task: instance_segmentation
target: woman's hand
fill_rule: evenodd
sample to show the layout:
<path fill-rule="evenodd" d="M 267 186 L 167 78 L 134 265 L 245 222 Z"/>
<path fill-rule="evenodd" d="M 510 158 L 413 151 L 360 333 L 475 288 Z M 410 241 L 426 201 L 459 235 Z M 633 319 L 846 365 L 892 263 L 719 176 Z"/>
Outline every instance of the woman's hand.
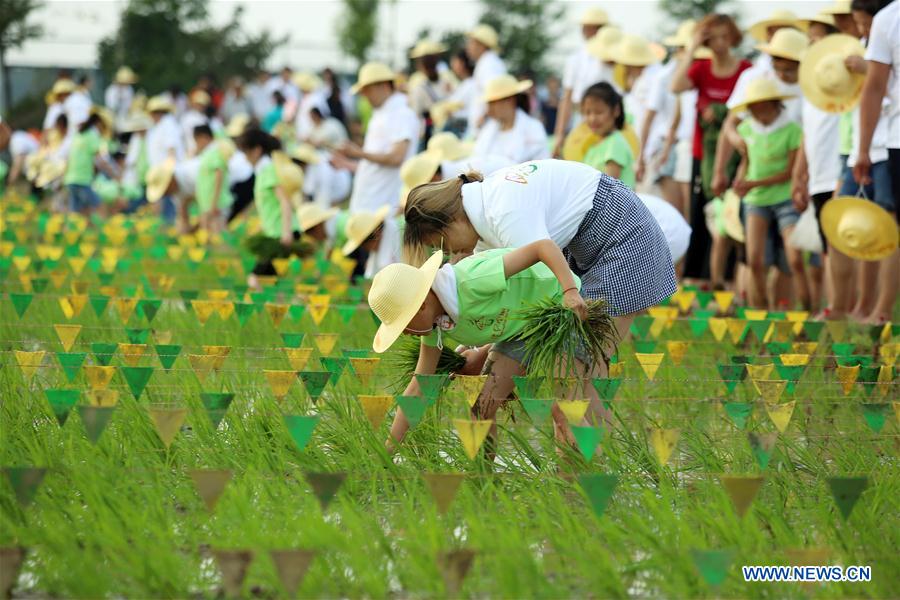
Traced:
<path fill-rule="evenodd" d="M 574 288 L 570 288 L 565 293 L 563 299 L 563 304 L 568 308 L 575 312 L 582 321 L 586 320 L 588 315 L 588 311 L 586 303 L 584 299 L 580 294 L 578 290 Z"/>

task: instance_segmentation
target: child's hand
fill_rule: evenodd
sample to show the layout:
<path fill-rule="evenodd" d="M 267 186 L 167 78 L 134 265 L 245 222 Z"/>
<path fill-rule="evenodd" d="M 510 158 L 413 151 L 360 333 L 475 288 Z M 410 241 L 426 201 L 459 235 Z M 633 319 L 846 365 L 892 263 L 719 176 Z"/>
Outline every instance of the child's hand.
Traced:
<path fill-rule="evenodd" d="M 587 306 L 585 301 L 577 289 L 571 288 L 564 293 L 563 304 L 574 312 L 575 312 L 582 321 L 586 320 L 588 315 Z"/>
<path fill-rule="evenodd" d="M 711 189 L 715 197 L 720 197 L 727 190 L 728 184 L 726 175 L 720 171 L 714 173 L 711 183 Z"/>
<path fill-rule="evenodd" d="M 732 188 L 738 196 L 742 198 L 751 190 L 755 187 L 754 182 L 748 181 L 742 178 L 737 178 L 732 184 Z"/>
<path fill-rule="evenodd" d="M 867 65 L 865 60 L 862 56 L 856 55 L 849 55 L 844 62 L 845 66 L 851 73 L 862 74 L 866 74 L 867 70 Z"/>

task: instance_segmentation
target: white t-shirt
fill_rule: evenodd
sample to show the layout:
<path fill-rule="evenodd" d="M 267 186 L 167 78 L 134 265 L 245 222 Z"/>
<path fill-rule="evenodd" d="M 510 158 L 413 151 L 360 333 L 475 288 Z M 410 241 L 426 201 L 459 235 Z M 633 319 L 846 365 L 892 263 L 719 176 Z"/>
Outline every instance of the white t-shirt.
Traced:
<path fill-rule="evenodd" d="M 696 89 L 692 89 L 678 95 L 679 106 L 680 110 L 679 123 L 676 132 L 676 136 L 678 140 L 692 140 L 694 135 L 696 116 L 696 109 L 698 93 Z"/>
<path fill-rule="evenodd" d="M 323 146 L 329 148 L 334 148 L 339 146 L 348 139 L 348 134 L 342 123 L 336 119 L 331 117 L 327 117 L 322 120 L 318 126 L 313 126 L 308 135 L 308 141 L 315 146 Z"/>
<path fill-rule="evenodd" d="M 459 320 L 459 296 L 457 288 L 457 281 L 456 276 L 451 264 L 448 263 L 441 266 L 436 275 L 431 287 L 447 314 L 454 323 Z"/>
<path fill-rule="evenodd" d="M 196 151 L 196 146 L 193 135 L 194 128 L 203 125 L 211 125 L 206 115 L 195 109 L 189 109 L 180 117 L 180 123 L 184 138 L 184 147 L 189 155 L 193 155 Z"/>
<path fill-rule="evenodd" d="M 673 261 L 676 262 L 684 256 L 688 248 L 692 231 L 691 227 L 676 208 L 661 198 L 647 194 L 637 194 L 659 225 L 666 239 Z"/>
<path fill-rule="evenodd" d="M 271 92 L 268 91 L 266 86 L 258 83 L 252 83 L 247 86 L 246 93 L 250 103 L 250 107 L 252 115 L 256 120 L 260 121 L 270 112 L 274 105 Z"/>
<path fill-rule="evenodd" d="M 384 222 L 384 226 L 382 230 L 381 239 L 377 250 L 371 253 L 368 258 L 364 275 L 367 278 L 371 278 L 382 269 L 393 263 L 401 262 L 401 234 L 399 225 L 397 219 L 392 216 L 388 216 Z"/>
<path fill-rule="evenodd" d="M 474 155 L 486 155 L 493 154 L 503 156 L 515 163 L 546 158 L 550 157 L 547 134 L 543 124 L 520 109 L 517 109 L 513 128 L 501 132 L 499 122 L 493 119 L 488 119 L 477 135 L 473 152 Z"/>
<path fill-rule="evenodd" d="M 305 94 L 299 104 L 295 121 L 295 126 L 298 139 L 304 141 L 309 138 L 314 128 L 314 126 L 310 113 L 313 108 L 318 108 L 323 117 L 329 114 L 327 102 L 327 95 L 325 89 L 318 89 Z"/>
<path fill-rule="evenodd" d="M 65 112 L 68 118 L 68 127 L 69 137 L 78 131 L 79 126 L 89 118 L 92 105 L 92 101 L 89 95 L 85 91 L 77 90 L 67 97 L 63 104 Z"/>
<path fill-rule="evenodd" d="M 405 161 L 416 153 L 419 136 L 419 119 L 409 107 L 405 95 L 400 93 L 393 93 L 383 105 L 373 111 L 366 133 L 363 150 L 370 153 L 383 154 L 389 152 L 394 145 L 403 141 L 409 141 Z M 398 206 L 402 186 L 399 167 L 388 167 L 363 159 L 358 164 L 349 205 L 350 214 L 365 211 L 374 212 L 386 204 L 394 207 Z"/>
<path fill-rule="evenodd" d="M 893 149 L 900 149 L 900 2 L 895 0 L 876 14 L 873 20 L 865 56 L 867 60 L 892 66 L 886 95 L 890 102 L 888 110 L 888 134 L 887 147 Z"/>
<path fill-rule="evenodd" d="M 304 170 L 303 194 L 311 198 L 313 202 L 324 208 L 328 208 L 345 199 L 350 192 L 352 179 L 349 171 L 342 169 L 335 169 L 328 161 L 328 157 L 320 152 L 321 161 L 315 164 L 308 164 Z"/>
<path fill-rule="evenodd" d="M 512 166 L 517 163 L 504 156 L 491 154 L 489 155 L 474 155 L 458 161 L 443 161 L 441 164 L 441 174 L 443 179 L 453 178 L 470 171 L 476 171 L 486 176 L 498 170 Z"/>
<path fill-rule="evenodd" d="M 576 107 L 581 102 L 585 90 L 592 85 L 604 81 L 612 81 L 612 71 L 598 59 L 588 52 L 586 43 L 568 57 L 565 64 L 562 81 L 562 88 L 572 90 L 572 102 Z"/>
<path fill-rule="evenodd" d="M 178 185 L 179 193 L 182 197 L 189 197 L 195 194 L 197 178 L 199 172 L 200 160 L 200 156 L 197 156 L 178 162 L 174 172 L 174 177 Z"/>
<path fill-rule="evenodd" d="M 881 114 L 873 133 L 869 153 L 869 158 L 873 164 L 887 160 L 888 156 L 889 121 L 890 100 L 886 95 L 882 102 Z M 852 121 L 853 125 L 852 136 L 852 148 L 846 164 L 852 168 L 855 164 L 859 153 L 860 133 L 860 109 L 858 104 L 852 111 Z"/>
<path fill-rule="evenodd" d="M 458 84 L 448 98 L 448 101 L 460 102 L 464 107 L 453 113 L 453 117 L 461 119 L 467 119 L 469 108 L 477 91 L 477 86 L 474 77 L 469 77 Z"/>
<path fill-rule="evenodd" d="M 175 117 L 170 114 L 166 114 L 148 130 L 146 138 L 148 163 L 151 167 L 163 163 L 169 155 L 170 151 L 174 151 L 176 160 L 180 160 L 184 154 L 184 149 L 182 141 L 182 131 Z"/>
<path fill-rule="evenodd" d="M 118 119 L 125 119 L 128 115 L 134 95 L 134 91 L 132 85 L 124 85 L 113 83 L 105 91 L 105 106 L 112 111 Z"/>
<path fill-rule="evenodd" d="M 738 78 L 731 95 L 726 103 L 727 108 L 731 109 L 742 102 L 745 95 L 746 87 L 753 81 L 759 79 L 769 79 L 776 83 L 781 93 L 791 95 L 795 97 L 783 101 L 785 109 L 784 113 L 791 122 L 801 123 L 802 117 L 802 91 L 799 84 L 787 84 L 780 80 L 772 68 L 770 60 L 770 67 L 766 69 L 756 65 L 742 72 Z M 769 55 L 762 55 L 770 58 Z"/>
<path fill-rule="evenodd" d="M 46 131 L 47 130 L 54 128 L 56 121 L 60 115 L 64 114 L 65 112 L 62 102 L 54 102 L 48 106 L 43 123 L 42 129 Z"/>
<path fill-rule="evenodd" d="M 645 158 L 651 157 L 660 151 L 667 135 L 674 115 L 677 98 L 669 89 L 670 83 L 676 67 L 676 61 L 671 60 L 664 65 L 656 68 L 648 73 L 649 68 L 644 71 L 637 83 L 642 83 L 643 78 L 647 77 L 647 96 L 644 102 L 645 111 L 641 119 L 641 128 L 646 117 L 646 111 L 656 111 L 647 140 L 647 146 L 643 152 Z M 641 130 L 636 130 L 640 136 Z"/>
<path fill-rule="evenodd" d="M 477 132 L 479 121 L 486 111 L 486 104 L 483 100 L 487 85 L 492 80 L 507 73 L 506 65 L 499 56 L 492 51 L 488 50 L 478 60 L 473 71 L 474 91 L 469 99 L 468 114 L 468 130 L 471 135 Z"/>
<path fill-rule="evenodd" d="M 237 148 L 232 155 L 228 162 L 228 166 L 229 186 L 246 181 L 254 174 L 253 166 L 249 161 L 244 153 Z"/>
<path fill-rule="evenodd" d="M 804 151 L 808 165 L 808 174 L 809 178 L 808 189 L 809 194 L 816 194 L 833 191 L 841 173 L 839 130 L 840 115 L 823 111 L 805 99 L 802 104 L 802 120 Z"/>
<path fill-rule="evenodd" d="M 480 238 L 479 249 L 498 248 L 516 248 L 541 239 L 551 239 L 561 248 L 565 248 L 575 236 L 585 216 L 591 209 L 602 174 L 590 166 L 572 161 L 554 160 L 539 160 L 516 165 L 493 173 L 482 181 L 462 185 L 463 208 Z"/>
<path fill-rule="evenodd" d="M 139 180 L 138 165 L 143 147 L 146 142 L 146 134 L 134 132 L 130 137 L 127 148 L 125 160 L 125 167 L 122 179 L 122 184 L 133 185 L 137 185 L 141 182 Z"/>
<path fill-rule="evenodd" d="M 269 79 L 264 86 L 270 100 L 275 91 L 279 91 L 285 99 L 286 103 L 298 103 L 301 95 L 299 89 L 292 82 L 284 80 L 279 74 Z"/>
<path fill-rule="evenodd" d="M 11 135 L 9 142 L 9 151 L 12 157 L 23 156 L 29 155 L 38 151 L 40 147 L 39 141 L 26 131 L 14 131 Z"/>

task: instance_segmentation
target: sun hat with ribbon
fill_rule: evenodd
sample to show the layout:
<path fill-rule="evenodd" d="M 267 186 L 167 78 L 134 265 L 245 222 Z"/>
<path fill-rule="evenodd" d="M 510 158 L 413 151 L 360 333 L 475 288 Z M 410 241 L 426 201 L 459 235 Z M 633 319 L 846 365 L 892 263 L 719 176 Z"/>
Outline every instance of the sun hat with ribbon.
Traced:
<path fill-rule="evenodd" d="M 820 12 L 830 15 L 850 15 L 852 12 L 851 8 L 852 4 L 852 0 L 835 0 L 832 5 L 821 10 Z"/>
<path fill-rule="evenodd" d="M 373 350 L 378 353 L 385 352 L 394 343 L 418 312 L 429 292 L 442 262 L 442 253 L 438 250 L 419 268 L 403 263 L 395 263 L 387 266 L 375 275 L 368 296 L 369 306 L 381 322 L 373 340 Z"/>
<path fill-rule="evenodd" d="M 315 203 L 309 202 L 305 202 L 298 208 L 296 212 L 299 225 L 301 231 L 305 232 L 319 224 L 323 223 L 334 217 L 340 211 L 336 208 L 324 208 Z"/>
<path fill-rule="evenodd" d="M 776 9 L 768 18 L 751 25 L 748 31 L 751 36 L 756 40 L 763 43 L 767 41 L 767 31 L 769 27 L 781 26 L 784 27 L 797 27 L 798 16 L 790 10 L 784 9 Z"/>
<path fill-rule="evenodd" d="M 474 148 L 474 144 L 470 142 L 464 142 L 451 132 L 440 132 L 432 135 L 427 144 L 427 151 L 438 154 L 441 161 L 458 161 L 471 156 Z"/>
<path fill-rule="evenodd" d="M 601 61 L 608 62 L 613 60 L 611 54 L 616 45 L 621 41 L 623 35 L 621 30 L 613 25 L 604 27 L 587 42 L 587 49 L 590 54 Z"/>
<path fill-rule="evenodd" d="M 644 38 L 640 36 L 631 34 L 624 34 L 618 44 L 613 47 L 611 54 L 611 60 L 621 65 L 636 67 L 642 67 L 654 64 L 660 61 L 660 56 L 655 52 L 648 41 Z"/>
<path fill-rule="evenodd" d="M 807 33 L 812 23 L 818 23 L 832 27 L 836 26 L 833 15 L 825 12 L 820 12 L 811 17 L 800 19 L 798 20 L 797 25 L 800 30 Z"/>
<path fill-rule="evenodd" d="M 741 206 L 741 198 L 734 191 L 729 189 L 725 193 L 723 198 L 722 215 L 722 224 L 727 235 L 734 240 L 743 243 L 745 240 L 745 235 L 744 226 L 740 218 Z"/>
<path fill-rule="evenodd" d="M 351 215 L 347 220 L 345 233 L 347 238 L 347 241 L 342 248 L 342 255 L 347 256 L 354 252 L 385 220 L 391 209 L 390 205 L 385 205 L 374 212 L 358 212 Z"/>
<path fill-rule="evenodd" d="M 596 26 L 604 26 L 608 24 L 609 20 L 607 12 L 601 8 L 597 7 L 590 7 L 582 15 L 580 22 L 581 25 Z"/>
<path fill-rule="evenodd" d="M 416 59 L 428 56 L 432 56 L 442 54 L 448 50 L 447 46 L 441 43 L 426 39 L 423 39 L 418 41 L 410 51 L 409 56 L 410 59 Z"/>
<path fill-rule="evenodd" d="M 832 199 L 826 202 L 820 214 L 820 222 L 826 238 L 831 245 L 843 254 L 855 259 L 869 261 L 877 261 L 891 256 L 898 248 L 898 226 L 891 214 L 873 202 L 862 198 L 844 196 Z"/>
<path fill-rule="evenodd" d="M 116 72 L 114 78 L 114 83 L 122 85 L 134 85 L 137 81 L 137 76 L 131 68 L 127 66 L 121 66 Z"/>
<path fill-rule="evenodd" d="M 172 102 L 166 96 L 158 95 L 150 98 L 147 103 L 146 110 L 148 113 L 161 112 L 173 112 L 174 108 Z"/>
<path fill-rule="evenodd" d="M 427 151 L 418 154 L 405 161 L 400 168 L 400 175 L 403 185 L 400 196 L 400 205 L 405 206 L 408 195 L 411 190 L 419 185 L 430 182 L 440 167 L 441 163 L 441 156 L 437 152 Z"/>
<path fill-rule="evenodd" d="M 294 163 L 287 154 L 282 151 L 273 151 L 271 155 L 279 185 L 290 198 L 302 189 L 304 178 L 302 169 Z"/>
<path fill-rule="evenodd" d="M 744 91 L 744 95 L 739 104 L 735 105 L 730 111 L 734 113 L 739 113 L 744 111 L 751 105 L 755 103 L 773 100 L 782 100 L 794 98 L 794 95 L 784 93 L 779 89 L 778 84 L 773 80 L 765 77 L 751 81 L 746 87 Z"/>
<path fill-rule="evenodd" d="M 781 58 L 799 62 L 809 45 L 809 40 L 806 34 L 796 29 L 790 28 L 784 28 L 777 31 L 773 36 L 770 42 L 757 45 L 756 48 L 760 51 L 774 57 Z"/>
<path fill-rule="evenodd" d="M 240 113 L 233 116 L 229 121 L 225 129 L 225 134 L 231 138 L 235 138 L 241 136 L 247 128 L 247 127 L 251 122 L 251 117 L 245 113 Z"/>
<path fill-rule="evenodd" d="M 832 34 L 810 45 L 800 62 L 799 81 L 805 99 L 821 110 L 833 113 L 843 113 L 853 108 L 860 101 L 865 75 L 850 72 L 845 65 L 845 59 L 852 55 L 864 56 L 865 49 L 857 38 L 845 34 Z"/>
<path fill-rule="evenodd" d="M 305 143 L 299 143 L 288 153 L 291 158 L 307 164 L 316 164 L 321 160 L 315 148 L 311 144 Z"/>
<path fill-rule="evenodd" d="M 359 69 L 357 81 L 351 88 L 351 93 L 357 94 L 365 87 L 376 83 L 391 82 L 396 80 L 397 74 L 389 67 L 383 63 L 375 62 L 368 62 Z"/>
<path fill-rule="evenodd" d="M 149 203 L 157 203 L 162 197 L 166 195 L 175 172 L 176 162 L 174 158 L 168 157 L 165 161 L 148 169 L 146 176 L 146 197 Z"/>
<path fill-rule="evenodd" d="M 484 102 L 491 102 L 515 96 L 528 90 L 533 86 L 533 82 L 527 79 L 520 81 L 510 74 L 505 74 L 488 81 L 483 98 Z"/>
<path fill-rule="evenodd" d="M 467 33 L 467 37 L 471 38 L 479 42 L 485 46 L 493 50 L 498 50 L 499 44 L 498 34 L 494 28 L 486 24 L 479 24 Z"/>

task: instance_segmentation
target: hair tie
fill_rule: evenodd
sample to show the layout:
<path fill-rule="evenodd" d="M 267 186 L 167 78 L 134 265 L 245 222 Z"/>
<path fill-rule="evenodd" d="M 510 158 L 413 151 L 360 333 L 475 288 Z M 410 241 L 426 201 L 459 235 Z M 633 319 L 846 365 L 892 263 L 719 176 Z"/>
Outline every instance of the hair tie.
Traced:
<path fill-rule="evenodd" d="M 458 176 L 461 181 L 465 184 L 471 183 L 468 177 L 465 173 L 463 173 Z"/>

